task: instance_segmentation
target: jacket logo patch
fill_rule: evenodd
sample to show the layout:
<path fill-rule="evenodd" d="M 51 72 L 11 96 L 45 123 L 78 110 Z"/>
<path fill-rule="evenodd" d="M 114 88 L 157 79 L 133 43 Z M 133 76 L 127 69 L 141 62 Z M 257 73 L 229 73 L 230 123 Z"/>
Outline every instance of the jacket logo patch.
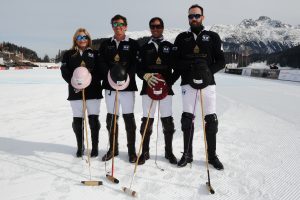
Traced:
<path fill-rule="evenodd" d="M 163 48 L 163 53 L 169 53 L 170 49 L 169 47 L 165 46 Z"/>
<path fill-rule="evenodd" d="M 124 45 L 123 48 L 124 51 L 129 51 L 130 47 L 129 45 Z"/>
<path fill-rule="evenodd" d="M 202 41 L 204 41 L 208 42 L 210 40 L 210 36 L 208 35 L 203 35 L 202 37 Z"/>
<path fill-rule="evenodd" d="M 94 58 L 94 54 L 92 53 L 88 53 L 88 57 Z"/>

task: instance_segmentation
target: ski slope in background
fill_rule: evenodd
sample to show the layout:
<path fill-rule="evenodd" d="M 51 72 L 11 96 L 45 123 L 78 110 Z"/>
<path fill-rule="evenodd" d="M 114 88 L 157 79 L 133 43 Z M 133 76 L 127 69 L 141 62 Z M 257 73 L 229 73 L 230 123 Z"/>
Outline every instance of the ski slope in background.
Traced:
<path fill-rule="evenodd" d="M 211 180 L 212 185 L 217 193 L 210 195 L 205 186 L 207 179 L 205 164 L 203 137 L 199 106 L 197 107 L 196 128 L 194 140 L 194 161 L 192 167 L 178 168 L 169 164 L 164 158 L 164 143 L 160 123 L 158 137 L 158 165 L 165 170 L 161 172 L 155 164 L 156 131 L 152 134 L 150 148 L 151 159 L 146 164 L 138 167 L 133 189 L 138 192 L 139 198 L 144 200 L 161 199 L 168 200 L 203 199 L 247 199 L 251 200 L 266 199 L 274 200 L 279 199 L 300 199 L 299 187 L 300 183 L 300 105 L 300 84 L 297 83 L 238 76 L 219 73 L 216 77 L 217 87 L 217 108 L 219 120 L 219 127 L 217 152 L 225 168 L 224 172 L 210 168 Z M 126 142 L 126 137 L 123 121 L 120 117 L 120 132 L 119 140 L 120 154 L 115 160 L 115 177 L 119 179 L 120 183 L 116 185 L 109 182 L 105 177 L 105 166 L 99 157 L 92 159 L 91 167 L 93 180 L 102 180 L 104 185 L 97 187 L 89 187 L 81 185 L 80 181 L 89 179 L 89 171 L 86 161 L 75 157 L 76 146 L 75 137 L 71 127 L 72 117 L 70 105 L 66 100 L 67 94 L 67 86 L 62 79 L 59 70 L 34 70 L 16 71 L 8 70 L 0 73 L 0 108 L 1 112 L 0 129 L 0 189 L 1 199 L 10 200 L 86 199 L 90 200 L 103 199 L 133 199 L 121 191 L 122 186 L 129 186 L 134 166 L 128 162 Z M 180 159 L 183 146 L 183 142 L 180 124 L 181 110 L 181 99 L 179 81 L 174 86 L 175 93 L 173 106 L 176 130 L 173 143 L 174 153 Z M 100 156 L 106 152 L 108 136 L 105 128 L 106 106 L 102 100 L 100 118 L 102 127 L 100 131 Z M 142 113 L 141 98 L 137 92 L 136 97 L 135 113 L 138 130 Z M 136 147 L 138 151 L 140 136 L 137 130 L 137 138 Z M 107 162 L 107 170 L 110 170 L 111 163 Z"/>

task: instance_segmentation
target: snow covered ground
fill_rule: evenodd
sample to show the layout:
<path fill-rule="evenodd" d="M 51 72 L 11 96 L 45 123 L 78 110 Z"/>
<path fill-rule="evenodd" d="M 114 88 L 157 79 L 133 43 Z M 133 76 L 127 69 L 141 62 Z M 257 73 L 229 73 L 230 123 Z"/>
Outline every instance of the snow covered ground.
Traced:
<path fill-rule="evenodd" d="M 246 67 L 244 68 L 257 69 L 270 69 L 270 65 L 269 64 L 268 66 L 266 62 L 254 62 L 256 63 L 252 63 Z M 285 66 L 280 66 L 279 64 L 275 65 L 279 68 L 277 69 L 287 69 L 285 70 L 290 69 L 288 70 L 292 69 L 296 69 L 291 67 Z"/>
<path fill-rule="evenodd" d="M 247 199 L 251 200 L 266 199 L 274 200 L 289 199 L 300 199 L 300 147 L 300 83 L 245 77 L 220 73 L 216 75 L 217 87 L 217 103 L 220 126 L 218 136 L 218 154 L 225 167 L 225 171 L 220 171 L 210 168 L 211 182 L 216 192 L 214 195 L 209 194 L 205 186 L 207 179 L 204 155 L 203 134 L 201 126 L 200 110 L 197 106 L 196 131 L 194 141 L 194 161 L 192 167 L 178 168 L 169 164 L 164 158 L 164 143 L 160 125 L 158 136 L 158 165 L 165 170 L 161 172 L 155 165 L 155 150 L 156 132 L 153 133 L 150 147 L 151 159 L 144 165 L 138 167 L 133 189 L 137 191 L 141 200 L 156 199 L 172 200 L 199 199 Z M 103 180 L 103 186 L 95 187 L 81 186 L 80 181 L 89 179 L 89 171 L 86 161 L 75 157 L 75 137 L 71 128 L 72 119 L 70 106 L 66 100 L 67 94 L 67 86 L 63 81 L 58 70 L 26 70 L 14 71 L 10 70 L 0 72 L 0 108 L 1 112 L 0 129 L 0 190 L 1 198 L 6 200 L 83 199 L 93 200 L 100 199 L 133 199 L 121 191 L 122 186 L 129 186 L 134 165 L 129 163 L 127 157 L 126 136 L 123 122 L 120 118 L 120 154 L 115 160 L 115 177 L 119 179 L 120 183 L 116 185 L 109 182 L 105 177 L 105 164 L 100 161 L 100 157 L 92 159 L 91 167 L 93 180 Z M 181 102 L 179 81 L 174 88 L 176 95 L 173 103 L 176 131 L 173 142 L 175 155 L 180 159 L 183 146 L 182 134 L 180 130 Z M 108 138 L 105 128 L 106 107 L 103 100 L 101 106 L 100 156 L 106 152 Z M 135 111 L 137 124 L 139 128 L 142 111 L 140 97 L 137 93 Z M 136 148 L 139 148 L 140 137 L 138 133 Z M 110 170 L 111 163 L 109 162 L 106 170 Z"/>

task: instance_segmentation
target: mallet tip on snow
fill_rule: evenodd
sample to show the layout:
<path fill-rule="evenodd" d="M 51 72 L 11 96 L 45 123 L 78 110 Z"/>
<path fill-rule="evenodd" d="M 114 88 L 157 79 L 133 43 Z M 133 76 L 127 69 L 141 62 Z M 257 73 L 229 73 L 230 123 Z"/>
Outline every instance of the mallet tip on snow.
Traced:
<path fill-rule="evenodd" d="M 119 182 L 119 180 L 112 176 L 108 174 L 106 176 L 108 180 L 109 180 L 114 183 L 118 184 Z"/>
<path fill-rule="evenodd" d="M 122 190 L 127 194 L 133 197 L 137 197 L 137 193 L 134 191 L 126 187 L 122 187 Z"/>
<path fill-rule="evenodd" d="M 81 183 L 87 186 L 98 186 L 103 185 L 103 182 L 101 181 L 81 181 Z"/>
<path fill-rule="evenodd" d="M 211 185 L 209 184 L 211 183 L 206 182 L 206 185 L 208 189 L 211 194 L 214 194 L 215 192 Z"/>

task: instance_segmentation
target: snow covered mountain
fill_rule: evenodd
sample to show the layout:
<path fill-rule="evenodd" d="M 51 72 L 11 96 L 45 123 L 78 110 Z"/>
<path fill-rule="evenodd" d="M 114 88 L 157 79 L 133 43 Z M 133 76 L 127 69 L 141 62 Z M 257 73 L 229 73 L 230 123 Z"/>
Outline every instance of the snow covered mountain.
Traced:
<path fill-rule="evenodd" d="M 207 30 L 211 29 L 213 31 L 217 32 L 220 36 L 223 41 L 223 47 L 225 52 L 237 52 L 245 54 L 262 53 L 272 53 L 277 52 L 296 46 L 300 44 L 300 25 L 296 26 L 289 25 L 282 22 L 278 20 L 274 20 L 270 18 L 265 16 L 260 16 L 257 20 L 249 19 L 244 19 L 240 24 L 236 25 L 220 25 L 206 26 Z M 165 38 L 171 41 L 174 41 L 178 33 L 185 31 L 181 29 L 167 29 L 164 33 Z M 150 31 L 136 31 L 126 33 L 131 37 L 135 39 L 150 35 Z"/>
<path fill-rule="evenodd" d="M 261 16 L 256 20 L 251 19 L 247 19 L 243 20 L 240 24 L 236 25 L 216 25 L 212 27 L 212 30 L 219 33 L 221 38 L 224 42 L 224 50 L 228 52 L 242 52 L 247 53 L 270 53 L 277 52 L 296 46 L 300 44 L 300 31 L 299 27 L 294 27 L 288 24 L 283 23 L 277 20 L 273 20 L 270 18 L 265 16 Z"/>

